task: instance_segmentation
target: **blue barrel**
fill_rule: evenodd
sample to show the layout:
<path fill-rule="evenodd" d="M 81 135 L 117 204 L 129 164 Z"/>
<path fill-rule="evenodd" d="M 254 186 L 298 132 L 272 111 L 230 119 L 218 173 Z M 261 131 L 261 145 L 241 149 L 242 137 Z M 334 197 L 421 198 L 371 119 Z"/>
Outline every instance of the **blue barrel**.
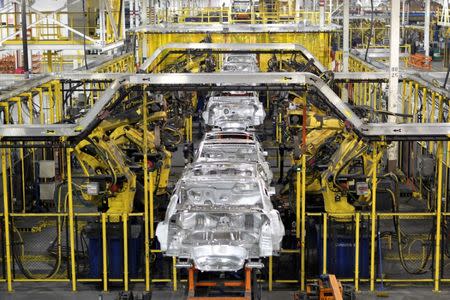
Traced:
<path fill-rule="evenodd" d="M 355 244 L 354 233 L 350 230 L 342 230 L 342 226 L 337 230 L 333 229 L 333 224 L 329 224 L 327 232 L 328 232 L 327 245 L 327 273 L 334 274 L 339 278 L 354 278 L 355 258 Z M 364 234 L 363 225 L 361 227 L 359 257 L 359 278 L 369 278 L 369 272 L 370 242 L 368 234 Z M 319 273 L 321 273 L 323 268 L 323 236 L 322 225 L 316 225 L 318 241 L 317 242 L 319 265 Z"/>
<path fill-rule="evenodd" d="M 114 279 L 120 279 L 124 277 L 123 270 L 123 233 L 121 224 L 110 224 L 107 227 L 107 246 L 108 269 L 108 277 Z M 97 224 L 89 224 L 86 229 L 87 235 L 89 239 L 89 247 L 88 251 L 89 257 L 89 278 L 101 278 L 103 271 L 102 242 L 101 237 L 101 227 Z M 138 276 L 139 269 L 142 259 L 142 225 L 131 225 L 128 240 L 128 264 L 129 276 L 130 278 Z"/>

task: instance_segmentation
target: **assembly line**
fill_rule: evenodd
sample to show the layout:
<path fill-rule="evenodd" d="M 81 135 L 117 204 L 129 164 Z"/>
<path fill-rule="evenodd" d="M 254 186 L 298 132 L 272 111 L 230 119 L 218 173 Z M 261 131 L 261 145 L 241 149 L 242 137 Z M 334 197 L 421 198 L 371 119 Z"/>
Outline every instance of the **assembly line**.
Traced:
<path fill-rule="evenodd" d="M 283 298 L 333 300 L 383 296 L 390 290 L 411 292 L 404 285 L 424 293 L 439 292 L 445 298 L 450 280 L 449 196 L 450 172 L 449 74 L 444 63 L 447 56 L 448 0 L 425 7 L 420 19 L 428 20 L 420 30 L 405 24 L 407 18 L 413 22 L 417 16 L 405 16 L 405 11 L 416 5 L 414 1 L 402 1 L 403 13 L 395 1 L 294 1 L 236 1 L 196 5 L 182 1 L 168 1 L 164 4 L 141 0 L 59 1 L 53 12 L 41 11 L 38 2 L 14 1 L 0 4 L 0 51 L 9 51 L 0 67 L 5 72 L 0 79 L 0 199 L 0 298 L 25 295 L 48 285 L 61 298 L 91 296 L 107 299 L 262 299 Z M 425 40 L 420 46 L 406 43 L 414 33 Z M 34 72 L 33 57 L 39 57 L 42 72 Z M 15 57 L 15 74 L 11 71 L 11 57 Z"/>

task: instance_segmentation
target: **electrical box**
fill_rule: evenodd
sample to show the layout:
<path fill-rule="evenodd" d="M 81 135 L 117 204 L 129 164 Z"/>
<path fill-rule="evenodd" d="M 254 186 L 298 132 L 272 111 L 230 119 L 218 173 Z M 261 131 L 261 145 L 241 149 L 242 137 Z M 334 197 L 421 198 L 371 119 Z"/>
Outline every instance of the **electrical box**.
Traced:
<path fill-rule="evenodd" d="M 430 155 L 422 155 L 417 157 L 417 165 L 416 171 L 418 176 L 423 177 L 433 177 L 435 174 L 435 159 Z"/>
<path fill-rule="evenodd" d="M 86 193 L 89 195 L 94 196 L 95 196 L 99 194 L 99 182 L 90 182 L 86 184 L 87 191 Z"/>
<path fill-rule="evenodd" d="M 39 177 L 42 178 L 54 178 L 55 176 L 55 161 L 53 160 L 43 160 L 39 161 Z"/>
<path fill-rule="evenodd" d="M 367 182 L 356 182 L 356 191 L 358 196 L 362 196 L 362 195 L 366 196 L 369 195 L 369 187 Z"/>
<path fill-rule="evenodd" d="M 51 183 L 40 183 L 39 186 L 40 200 L 52 200 L 54 199 L 55 183 L 53 182 Z"/>

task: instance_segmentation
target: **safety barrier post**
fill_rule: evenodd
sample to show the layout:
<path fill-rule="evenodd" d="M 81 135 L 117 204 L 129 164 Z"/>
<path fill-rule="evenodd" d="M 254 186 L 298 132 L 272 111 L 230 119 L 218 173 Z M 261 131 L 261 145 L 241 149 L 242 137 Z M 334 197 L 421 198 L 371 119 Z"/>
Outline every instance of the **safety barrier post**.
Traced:
<path fill-rule="evenodd" d="M 323 267 L 322 274 L 327 274 L 327 242 L 328 228 L 327 230 L 328 220 L 327 213 L 323 213 L 323 259 Z"/>
<path fill-rule="evenodd" d="M 421 107 L 422 123 L 425 123 L 427 120 L 426 110 L 427 108 L 427 99 L 428 91 L 426 87 L 424 87 L 423 90 L 422 100 Z"/>
<path fill-rule="evenodd" d="M 360 214 L 361 213 L 357 212 L 355 218 L 355 258 L 354 283 L 355 291 L 359 291 L 359 259 L 360 239 Z"/>
<path fill-rule="evenodd" d="M 296 174 L 296 194 L 295 192 L 296 200 L 296 237 L 299 241 L 300 237 L 300 225 L 301 201 L 301 191 L 300 193 L 301 185 L 301 175 L 300 168 L 297 167 Z"/>
<path fill-rule="evenodd" d="M 7 284 L 7 288 L 8 292 L 12 292 L 12 281 L 11 258 L 11 247 L 10 234 L 9 213 L 8 194 L 7 171 L 6 151 L 4 147 L 2 150 L 2 156 L 1 160 L 2 164 L 1 168 L 2 170 L 2 186 L 3 190 L 4 218 L 4 226 L 5 246 L 6 250 L 5 252 L 6 266 Z M 9 168 L 12 168 L 11 164 Z"/>
<path fill-rule="evenodd" d="M 406 93 L 407 89 L 406 80 L 402 80 L 402 113 L 406 113 L 405 109 L 406 107 Z M 405 121 L 406 123 L 406 118 L 405 116 L 402 118 L 404 123 Z"/>
<path fill-rule="evenodd" d="M 144 87 L 143 105 L 142 109 L 143 113 L 144 131 L 143 144 L 143 160 L 144 182 L 144 231 L 145 239 L 144 243 L 145 263 L 145 291 L 150 291 L 150 247 L 149 224 L 149 191 L 148 156 L 148 129 L 147 106 L 147 94 Z"/>
<path fill-rule="evenodd" d="M 434 272 L 435 270 L 434 279 L 434 291 L 437 292 L 440 290 L 440 277 L 441 269 L 440 271 L 441 263 L 441 229 L 442 221 L 441 223 L 442 203 L 442 189 L 443 167 L 443 141 L 439 141 L 437 150 L 438 152 L 437 162 L 438 166 L 437 197 L 436 202 L 437 200 L 436 207 L 436 236 L 435 238 L 436 242 L 435 249 L 435 253 Z"/>
<path fill-rule="evenodd" d="M 436 98 L 436 93 L 434 92 L 432 92 L 431 97 L 431 105 L 430 118 L 430 122 L 433 123 L 435 122 L 435 109 L 432 109 L 435 108 Z M 434 147 L 434 142 L 432 141 L 430 141 L 430 152 L 433 153 Z"/>
<path fill-rule="evenodd" d="M 414 93 L 413 116 L 414 116 L 413 119 L 414 122 L 418 122 L 418 109 L 419 91 L 419 84 L 417 83 L 415 83 L 414 88 Z"/>
<path fill-rule="evenodd" d="M 192 114 L 189 118 L 189 137 L 191 144 L 193 140 L 193 117 Z"/>
<path fill-rule="evenodd" d="M 273 287 L 273 256 L 269 256 L 269 267 L 268 284 L 268 290 L 271 291 L 272 291 Z"/>
<path fill-rule="evenodd" d="M 153 172 L 149 172 L 149 187 L 148 191 L 149 195 L 149 223 L 150 239 L 153 239 L 155 235 L 154 230 L 154 194 Z"/>
<path fill-rule="evenodd" d="M 407 104 L 406 102 L 407 108 L 406 113 L 408 114 L 412 114 L 411 104 L 411 99 L 413 96 L 413 82 L 411 81 L 409 81 L 408 86 L 408 97 Z"/>
<path fill-rule="evenodd" d="M 370 269 L 370 291 L 374 291 L 375 287 L 375 247 L 376 239 L 375 241 L 376 231 L 376 200 L 377 178 L 377 146 L 373 144 L 372 163 L 372 185 L 371 196 L 372 200 L 371 207 L 371 246 Z"/>
<path fill-rule="evenodd" d="M 122 216 L 123 228 L 123 261 L 124 281 L 124 291 L 128 291 L 129 289 L 129 283 L 128 262 L 128 215 L 124 212 Z"/>
<path fill-rule="evenodd" d="M 108 291 L 108 272 L 107 243 L 107 239 L 106 218 L 106 213 L 102 213 L 101 217 L 102 227 L 102 251 L 103 271 L 103 291 Z"/>
<path fill-rule="evenodd" d="M 176 261 L 176 257 L 172 257 L 172 266 L 173 282 L 173 291 L 177 291 L 177 274 Z"/>
<path fill-rule="evenodd" d="M 72 186 L 72 181 L 71 158 L 71 153 L 73 149 L 67 147 L 66 152 L 67 172 L 68 190 L 68 194 L 69 216 L 69 227 L 70 235 L 69 233 L 70 241 L 70 254 L 71 264 L 70 262 L 71 272 L 72 290 L 77 291 L 76 273 L 75 250 L 75 240 L 74 217 L 73 199 Z"/>
<path fill-rule="evenodd" d="M 302 166 L 301 173 L 302 171 L 301 188 L 301 290 L 304 291 L 305 289 L 305 284 L 306 280 L 305 275 L 305 263 L 306 255 L 305 251 L 306 227 L 306 174 L 306 155 L 307 154 L 303 153 L 302 158 Z"/>

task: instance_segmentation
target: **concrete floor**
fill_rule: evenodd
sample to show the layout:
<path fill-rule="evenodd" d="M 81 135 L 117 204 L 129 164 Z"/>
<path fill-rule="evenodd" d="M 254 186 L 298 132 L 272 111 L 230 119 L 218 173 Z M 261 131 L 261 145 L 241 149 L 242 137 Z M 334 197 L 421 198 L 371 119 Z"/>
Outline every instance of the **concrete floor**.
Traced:
<path fill-rule="evenodd" d="M 94 290 L 93 286 L 80 285 L 80 291 L 76 292 L 70 292 L 65 284 L 48 284 L 42 283 L 36 284 L 33 288 L 28 284 L 14 283 L 15 292 L 11 293 L 5 292 L 3 286 L 0 292 L 0 299 L 5 300 L 57 300 L 61 299 L 78 300 L 113 300 L 118 298 L 119 291 L 113 291 L 106 293 Z M 379 293 L 361 292 L 356 294 L 356 299 L 371 299 L 386 298 L 396 300 L 414 300 L 425 299 L 429 300 L 436 299 L 450 299 L 450 290 L 448 287 L 439 293 L 434 293 L 431 286 L 426 286 L 422 287 L 386 287 L 383 294 Z M 156 287 L 152 294 L 152 299 L 171 300 L 180 299 L 184 299 L 184 287 L 181 285 L 179 291 L 174 292 L 168 287 Z M 262 299 L 266 300 L 293 299 L 294 291 L 263 291 Z M 140 297 L 143 287 L 142 285 L 136 285 L 134 288 L 136 294 Z"/>

